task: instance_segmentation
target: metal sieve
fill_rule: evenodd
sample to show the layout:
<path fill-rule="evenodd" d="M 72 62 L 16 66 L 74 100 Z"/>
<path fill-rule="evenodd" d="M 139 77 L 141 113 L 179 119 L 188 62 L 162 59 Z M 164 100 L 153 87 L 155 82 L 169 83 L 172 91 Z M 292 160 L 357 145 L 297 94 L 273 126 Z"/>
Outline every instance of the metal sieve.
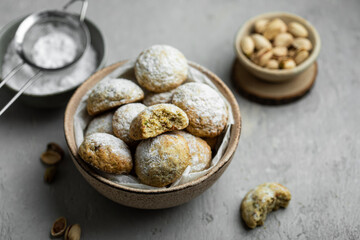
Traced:
<path fill-rule="evenodd" d="M 27 17 L 22 21 L 17 30 L 14 37 L 14 44 L 16 52 L 23 61 L 8 73 L 0 84 L 0 88 L 4 85 L 26 64 L 37 70 L 34 76 L 31 77 L 19 90 L 15 95 L 0 111 L 0 116 L 4 113 L 19 96 L 32 84 L 39 78 L 43 71 L 58 71 L 69 67 L 78 61 L 82 56 L 89 45 L 90 37 L 89 32 L 84 22 L 86 12 L 88 3 L 87 0 L 72 0 L 64 6 L 62 11 L 52 10 L 44 11 L 32 14 Z M 61 32 L 72 38 L 72 39 L 76 44 L 76 52 L 71 60 L 63 62 L 59 65 L 53 66 L 45 66 L 36 62 L 32 53 L 32 50 L 37 41 L 43 36 L 54 32 Z M 76 1 L 82 2 L 82 5 L 80 15 L 73 14 L 66 11 L 68 7 Z"/>

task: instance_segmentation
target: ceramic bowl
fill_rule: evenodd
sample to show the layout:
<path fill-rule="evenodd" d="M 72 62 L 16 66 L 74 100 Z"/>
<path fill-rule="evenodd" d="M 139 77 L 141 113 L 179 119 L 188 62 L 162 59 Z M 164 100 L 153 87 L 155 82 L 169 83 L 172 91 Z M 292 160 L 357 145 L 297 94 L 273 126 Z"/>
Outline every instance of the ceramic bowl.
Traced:
<path fill-rule="evenodd" d="M 320 38 L 318 33 L 314 27 L 306 20 L 294 14 L 283 12 L 272 12 L 268 13 L 262 14 L 252 18 L 243 24 L 241 28 L 238 31 L 235 38 L 235 49 L 238 59 L 243 66 L 251 73 L 261 79 L 271 82 L 282 82 L 291 79 L 300 74 L 310 67 L 314 63 L 317 58 L 320 51 L 321 45 Z M 308 58 L 302 63 L 292 69 L 279 69 L 274 70 L 261 67 L 257 65 L 247 58 L 242 51 L 240 46 L 240 42 L 242 38 L 249 35 L 254 32 L 254 25 L 257 20 L 262 19 L 273 19 L 276 18 L 280 18 L 286 23 L 294 21 L 301 24 L 308 30 L 309 34 L 308 39 L 312 42 L 313 48 Z"/>
<path fill-rule="evenodd" d="M 78 155 L 75 141 L 74 132 L 73 118 L 81 99 L 86 93 L 90 89 L 98 82 L 127 61 L 114 64 L 99 71 L 92 76 L 78 88 L 68 103 L 65 114 L 64 125 L 65 136 L 69 151 L 74 164 L 86 181 L 100 193 L 106 197 L 120 204 L 136 208 L 147 209 L 159 209 L 173 207 L 184 203 L 198 196 L 212 185 L 223 173 L 228 166 L 236 150 L 239 140 L 241 129 L 241 120 L 240 111 L 236 100 L 229 88 L 214 74 L 205 68 L 193 63 L 188 63 L 193 67 L 204 73 L 216 86 L 231 105 L 232 111 L 234 118 L 234 124 L 231 129 L 228 147 L 216 166 L 211 169 L 205 176 L 195 180 L 179 186 L 153 190 L 133 188 L 117 184 L 99 175 L 86 163 Z"/>
<path fill-rule="evenodd" d="M 65 105 L 76 89 L 81 83 L 76 86 L 70 89 L 50 94 L 42 95 L 31 94 L 27 93 L 23 93 L 18 100 L 24 103 L 33 107 L 46 108 L 51 108 L 63 106 Z M 85 19 L 85 22 L 90 32 L 91 44 L 94 48 L 97 54 L 97 66 L 96 71 L 103 67 L 105 62 L 105 44 L 104 39 L 100 31 L 93 22 L 92 23 L 89 19 Z M 18 27 L 22 21 L 26 17 L 22 17 L 8 24 L 1 30 L 0 37 L 0 73 L 2 72 L 2 68 L 4 56 L 9 45 L 13 38 Z M 12 94 L 18 93 L 17 91 L 6 84 L 3 88 L 7 90 Z"/>

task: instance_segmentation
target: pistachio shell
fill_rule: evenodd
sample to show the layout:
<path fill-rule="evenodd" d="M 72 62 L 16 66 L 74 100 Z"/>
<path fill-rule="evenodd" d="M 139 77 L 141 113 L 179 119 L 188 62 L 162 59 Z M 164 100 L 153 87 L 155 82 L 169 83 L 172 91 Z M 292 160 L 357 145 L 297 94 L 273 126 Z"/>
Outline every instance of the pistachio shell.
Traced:
<path fill-rule="evenodd" d="M 266 67 L 266 68 L 271 69 L 278 69 L 279 67 L 279 63 L 278 61 L 274 59 L 271 59 L 267 62 Z"/>
<path fill-rule="evenodd" d="M 273 53 L 275 57 L 279 57 L 286 56 L 288 53 L 288 49 L 285 47 L 276 47 L 274 48 L 273 49 Z"/>
<path fill-rule="evenodd" d="M 265 31 L 266 27 L 269 22 L 269 20 L 265 19 L 259 19 L 261 20 L 257 20 L 254 25 L 255 31 L 255 32 L 259 33 L 263 33 Z"/>
<path fill-rule="evenodd" d="M 65 217 L 61 217 L 57 219 L 56 219 L 52 226 L 51 231 L 51 236 L 55 237 L 59 237 L 63 235 L 66 229 L 67 223 L 66 219 Z"/>
<path fill-rule="evenodd" d="M 273 39 L 280 33 L 286 32 L 287 31 L 287 27 L 286 25 L 281 19 L 277 18 L 269 22 L 263 34 L 265 38 L 269 39 L 267 40 L 271 40 Z"/>
<path fill-rule="evenodd" d="M 292 43 L 294 39 L 292 35 L 288 33 L 281 33 L 277 35 L 274 40 L 274 46 L 277 47 L 289 47 Z"/>
<path fill-rule="evenodd" d="M 57 169 L 55 166 L 50 166 L 52 167 L 48 167 L 45 171 L 44 176 L 44 181 L 48 183 L 52 183 L 54 180 L 56 175 Z"/>
<path fill-rule="evenodd" d="M 47 150 L 51 150 L 56 152 L 60 154 L 63 159 L 64 155 L 64 151 L 57 143 L 51 142 L 49 144 L 48 142 L 47 149 Z"/>
<path fill-rule="evenodd" d="M 42 162 L 48 165 L 54 165 L 58 163 L 62 159 L 60 154 L 57 152 L 50 150 L 45 151 L 47 152 L 42 153 L 41 157 L 40 157 Z"/>
<path fill-rule="evenodd" d="M 241 48 L 243 52 L 246 56 L 249 56 L 254 52 L 255 44 L 252 38 L 248 36 L 244 37 L 241 41 L 240 46 L 241 44 Z"/>
<path fill-rule="evenodd" d="M 81 234 L 81 228 L 79 224 L 75 224 L 73 225 L 69 225 L 67 229 L 66 230 L 64 237 L 65 240 L 80 240 Z"/>
<path fill-rule="evenodd" d="M 306 37 L 308 36 L 308 32 L 306 28 L 301 24 L 296 22 L 290 22 L 288 25 L 288 30 L 293 36 L 298 37 Z"/>
<path fill-rule="evenodd" d="M 280 62 L 280 68 L 283 69 L 291 69 L 296 67 L 296 64 L 294 60 L 292 59 L 287 59 Z"/>
<path fill-rule="evenodd" d="M 309 52 L 305 50 L 300 50 L 302 51 L 299 51 L 296 55 L 294 59 L 296 64 L 298 65 L 307 59 L 309 55 Z"/>
<path fill-rule="evenodd" d="M 271 49 L 267 49 L 263 48 L 265 49 L 260 50 L 257 55 L 258 59 L 258 65 L 262 66 L 262 67 L 266 66 L 266 65 L 273 55 L 273 53 Z"/>
<path fill-rule="evenodd" d="M 305 50 L 310 51 L 312 48 L 312 44 L 309 39 L 305 38 L 295 38 L 292 44 L 292 46 L 299 50 Z"/>
<path fill-rule="evenodd" d="M 259 34 L 252 34 L 251 36 L 254 41 L 255 45 L 255 47 L 258 51 L 259 50 L 263 48 L 272 48 L 270 41 L 263 36 Z"/>

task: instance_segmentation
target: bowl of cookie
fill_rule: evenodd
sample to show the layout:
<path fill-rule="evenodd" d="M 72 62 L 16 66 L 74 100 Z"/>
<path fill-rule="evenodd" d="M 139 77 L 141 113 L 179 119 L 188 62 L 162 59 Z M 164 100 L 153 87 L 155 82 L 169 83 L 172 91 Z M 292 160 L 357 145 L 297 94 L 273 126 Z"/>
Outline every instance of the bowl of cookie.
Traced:
<path fill-rule="evenodd" d="M 141 52 L 137 59 L 118 62 L 97 72 L 81 85 L 71 98 L 66 109 L 64 121 L 64 128 L 67 145 L 74 164 L 81 174 L 99 193 L 120 204 L 131 207 L 145 209 L 159 209 L 177 206 L 187 202 L 204 192 L 220 177 L 231 162 L 239 141 L 241 129 L 241 119 L 240 112 L 236 99 L 226 85 L 214 74 L 198 64 L 188 61 L 180 51 L 168 45 L 154 45 Z"/>
<path fill-rule="evenodd" d="M 290 80 L 294 78 L 302 73 L 314 64 L 319 54 L 321 46 L 321 42 L 318 32 L 312 24 L 303 18 L 291 13 L 281 12 L 272 12 L 259 15 L 250 19 L 243 24 L 236 34 L 234 44 L 238 60 L 250 73 L 263 80 L 271 82 L 282 82 Z"/>

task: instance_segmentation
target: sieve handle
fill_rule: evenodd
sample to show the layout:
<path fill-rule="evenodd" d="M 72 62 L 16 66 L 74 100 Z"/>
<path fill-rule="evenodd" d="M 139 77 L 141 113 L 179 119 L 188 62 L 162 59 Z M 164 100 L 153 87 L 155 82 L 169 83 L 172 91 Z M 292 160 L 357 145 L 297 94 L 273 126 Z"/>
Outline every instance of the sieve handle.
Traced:
<path fill-rule="evenodd" d="M 88 5 L 88 1 L 86 0 L 72 0 L 68 2 L 68 3 L 64 5 L 63 10 L 66 11 L 68 7 L 74 3 L 74 2 L 78 1 L 82 2 L 82 5 L 80 13 L 80 21 L 83 22 L 85 18 L 86 13 Z"/>
<path fill-rule="evenodd" d="M 36 74 L 29 79 L 20 89 L 12 99 L 0 110 L 0 116 L 6 111 L 25 90 L 32 84 L 36 81 L 42 72 L 39 70 Z"/>

